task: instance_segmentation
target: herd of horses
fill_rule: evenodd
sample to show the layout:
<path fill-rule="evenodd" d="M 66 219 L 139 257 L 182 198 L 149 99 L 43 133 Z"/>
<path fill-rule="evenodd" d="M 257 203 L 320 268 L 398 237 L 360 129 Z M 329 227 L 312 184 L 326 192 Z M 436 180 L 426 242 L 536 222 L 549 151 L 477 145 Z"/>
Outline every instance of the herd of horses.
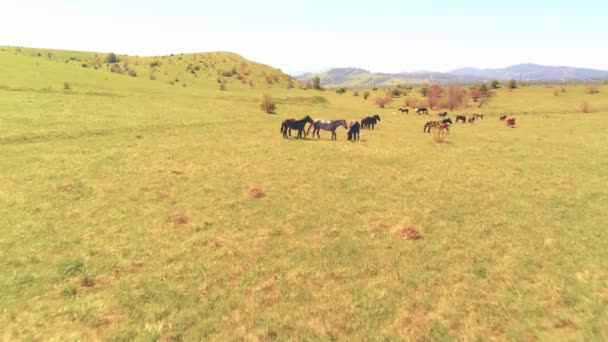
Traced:
<path fill-rule="evenodd" d="M 361 121 L 352 121 L 347 125 L 346 120 L 314 120 L 308 115 L 299 120 L 294 118 L 284 120 L 281 125 L 281 133 L 285 139 L 291 136 L 291 130 L 297 130 L 297 138 L 300 139 L 308 136 L 311 128 L 313 128 L 313 137 L 316 135 L 320 140 L 320 130 L 330 131 L 332 134 L 332 141 L 337 139 L 336 129 L 340 127 L 347 129 L 348 141 L 360 140 L 360 129 L 374 129 L 375 125 L 381 120 L 378 114 L 364 117 Z M 308 123 L 309 125 L 308 129 L 305 128 Z"/>
<path fill-rule="evenodd" d="M 307 137 L 312 127 L 313 130 L 312 136 L 320 139 L 320 130 L 331 131 L 333 141 L 337 139 L 336 129 L 342 127 L 348 130 L 347 135 L 349 141 L 355 141 L 360 139 L 360 130 L 365 129 L 369 129 L 373 130 L 376 124 L 381 121 L 380 116 L 376 114 L 365 117 L 360 121 L 352 121 L 347 124 L 347 121 L 342 119 L 338 120 L 315 120 L 308 115 L 299 120 L 294 118 L 284 120 L 281 124 L 281 133 L 284 138 L 290 138 L 292 130 L 296 130 L 298 140 Z M 438 130 L 440 133 L 449 131 L 451 125 L 458 122 L 467 123 L 474 123 L 485 118 L 483 113 L 475 113 L 469 116 L 461 115 L 456 115 L 454 123 L 451 118 L 444 118 L 449 114 L 446 112 L 436 113 L 442 120 L 427 121 L 423 128 L 423 133 L 430 133 L 432 128 Z M 509 118 L 505 115 L 501 115 L 499 119 L 506 122 L 507 127 L 515 127 L 515 118 Z M 414 113 L 430 115 L 427 108 L 416 108 Z M 409 113 L 409 108 L 398 108 L 401 113 Z M 305 128 L 308 123 L 308 129 Z"/>

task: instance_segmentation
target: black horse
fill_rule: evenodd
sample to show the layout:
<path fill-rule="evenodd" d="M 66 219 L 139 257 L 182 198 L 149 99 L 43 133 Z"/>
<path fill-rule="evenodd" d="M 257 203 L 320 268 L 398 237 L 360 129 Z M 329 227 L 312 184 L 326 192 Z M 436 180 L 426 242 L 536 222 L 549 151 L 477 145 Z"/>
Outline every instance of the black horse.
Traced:
<path fill-rule="evenodd" d="M 443 113 L 438 113 L 438 116 L 442 117 L 446 117 L 448 113 L 449 112 L 441 112 Z"/>
<path fill-rule="evenodd" d="M 448 132 L 449 132 L 449 127 L 452 123 L 451 118 L 447 118 L 440 121 L 427 121 L 423 129 L 424 134 L 425 133 L 430 133 L 431 128 L 435 128 L 436 127 L 438 128 L 445 127 Z"/>
<path fill-rule="evenodd" d="M 374 129 L 375 124 L 380 121 L 380 116 L 376 114 L 376 115 L 364 117 L 361 121 L 361 129 Z"/>
<path fill-rule="evenodd" d="M 400 108 L 398 109 L 401 113 L 405 113 L 409 114 L 409 109 L 407 108 Z"/>
<path fill-rule="evenodd" d="M 421 114 L 429 114 L 428 111 L 428 109 L 424 107 L 420 107 L 422 108 L 417 108 L 416 110 L 416 114 L 420 115 Z"/>
<path fill-rule="evenodd" d="M 349 125 L 348 133 L 348 140 L 350 141 L 354 141 L 359 140 L 360 136 L 360 130 L 361 124 L 357 121 L 351 121 Z"/>
<path fill-rule="evenodd" d="M 301 139 L 303 134 L 306 134 L 305 127 L 307 123 L 313 124 L 314 120 L 307 114 L 305 117 L 299 120 L 291 119 L 284 120 L 281 125 L 281 132 L 284 138 L 288 138 L 288 131 L 294 129 L 298 130 L 297 139 Z"/>

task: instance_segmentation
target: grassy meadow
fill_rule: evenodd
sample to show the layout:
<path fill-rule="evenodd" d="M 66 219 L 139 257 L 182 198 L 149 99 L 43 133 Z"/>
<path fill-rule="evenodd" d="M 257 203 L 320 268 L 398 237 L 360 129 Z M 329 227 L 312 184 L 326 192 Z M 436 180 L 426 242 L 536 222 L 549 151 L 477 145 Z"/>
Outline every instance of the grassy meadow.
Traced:
<path fill-rule="evenodd" d="M 137 76 L 110 72 L 110 66 L 99 61 L 107 54 L 43 50 L 0 47 L 0 271 L 0 339 L 5 340 L 407 340 L 438 340 L 599 341 L 608 339 L 608 148 L 608 86 L 600 86 L 598 94 L 586 95 L 582 85 L 568 85 L 563 93 L 542 85 L 500 90 L 483 111 L 487 116 L 477 124 L 455 124 L 444 144 L 421 132 L 427 117 L 398 113 L 403 97 L 381 109 L 349 90 L 346 94 L 286 87 L 290 79 L 276 69 L 227 53 L 149 57 L 119 56 Z M 359 143 L 347 142 L 345 129 L 338 129 L 338 141 L 330 141 L 330 132 L 321 132 L 322 139 L 284 140 L 279 131 L 281 120 L 310 114 L 314 118 L 355 120 L 376 112 L 382 119 L 374 131 L 362 131 Z M 277 102 L 276 114 L 262 113 L 258 103 L 265 92 Z M 517 118 L 518 128 L 510 129 L 497 119 L 502 113 Z M 580 113 L 579 106 L 585 100 L 591 107 L 591 113 Z M 420 239 L 407 238 L 411 229 L 421 233 Z M 473 106 L 450 114 L 478 112 Z"/>

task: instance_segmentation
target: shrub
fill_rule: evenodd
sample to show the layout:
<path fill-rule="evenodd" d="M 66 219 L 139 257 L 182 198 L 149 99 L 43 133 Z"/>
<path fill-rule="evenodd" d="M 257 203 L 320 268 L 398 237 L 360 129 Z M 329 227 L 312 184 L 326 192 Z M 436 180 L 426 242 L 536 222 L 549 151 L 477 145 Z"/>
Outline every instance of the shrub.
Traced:
<path fill-rule="evenodd" d="M 428 88 L 426 87 L 421 87 L 419 91 L 422 96 L 425 97 L 427 96 Z"/>
<path fill-rule="evenodd" d="M 294 88 L 294 84 L 292 79 L 291 78 L 288 82 L 287 87 L 287 89 L 292 89 Z"/>
<path fill-rule="evenodd" d="M 341 95 L 345 93 L 346 93 L 346 89 L 345 87 L 341 87 L 337 89 L 336 88 L 336 93 L 340 94 Z"/>
<path fill-rule="evenodd" d="M 507 81 L 506 84 L 505 84 L 508 89 L 516 89 L 517 87 L 517 81 L 513 79 L 511 79 Z"/>
<path fill-rule="evenodd" d="M 386 107 L 384 106 L 392 102 L 392 97 L 389 92 L 379 96 L 374 99 L 374 104 L 378 105 L 380 109 Z"/>
<path fill-rule="evenodd" d="M 249 82 L 249 86 L 252 87 L 254 87 L 254 83 L 251 79 Z"/>
<path fill-rule="evenodd" d="M 220 85 L 220 90 L 223 91 L 227 90 L 227 86 L 226 82 L 221 82 Z"/>
<path fill-rule="evenodd" d="M 464 104 L 465 100 L 466 91 L 462 87 L 455 85 L 450 85 L 447 90 L 447 102 L 446 104 L 449 109 L 452 110 L 461 106 Z"/>
<path fill-rule="evenodd" d="M 128 71 L 128 75 L 132 77 L 137 77 L 137 74 L 135 70 L 131 69 Z"/>
<path fill-rule="evenodd" d="M 500 88 L 500 84 L 498 80 L 492 80 L 490 84 L 490 85 L 492 89 L 496 89 Z"/>
<path fill-rule="evenodd" d="M 123 72 L 119 64 L 112 64 L 112 67 L 110 69 L 111 72 L 115 73 L 122 74 Z"/>
<path fill-rule="evenodd" d="M 369 91 L 365 91 L 363 94 L 364 101 L 365 100 L 367 100 L 370 95 L 370 92 Z"/>
<path fill-rule="evenodd" d="M 353 96 L 359 96 L 359 95 L 358 91 L 354 91 Z"/>
<path fill-rule="evenodd" d="M 269 113 L 274 113 L 276 108 L 276 106 L 273 100 L 270 95 L 266 94 L 264 94 L 262 98 L 262 100 L 260 104 L 260 107 L 264 112 Z"/>
<path fill-rule="evenodd" d="M 119 58 L 113 53 L 109 53 L 105 60 L 106 63 L 110 63 L 111 64 L 119 62 Z"/>
<path fill-rule="evenodd" d="M 393 97 L 400 97 L 401 95 L 401 91 L 398 89 L 393 89 L 391 93 Z"/>
<path fill-rule="evenodd" d="M 588 94 L 596 94 L 600 92 L 597 85 L 595 84 L 587 84 L 585 88 L 585 93 Z"/>
<path fill-rule="evenodd" d="M 64 82 L 64 89 L 66 90 L 70 90 L 71 88 L 71 87 L 68 82 Z"/>
<path fill-rule="evenodd" d="M 591 111 L 591 107 L 589 103 L 585 101 L 583 101 L 580 106 L 580 111 L 583 113 L 590 113 Z"/>
<path fill-rule="evenodd" d="M 156 80 L 156 75 L 152 73 L 149 75 L 149 79 L 152 80 Z"/>

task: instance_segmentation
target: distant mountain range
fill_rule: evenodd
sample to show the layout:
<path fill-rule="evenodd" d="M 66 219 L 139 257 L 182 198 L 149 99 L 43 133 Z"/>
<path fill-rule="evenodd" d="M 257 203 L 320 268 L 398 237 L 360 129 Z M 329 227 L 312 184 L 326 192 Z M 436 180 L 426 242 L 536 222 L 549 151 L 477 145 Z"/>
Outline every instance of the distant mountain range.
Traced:
<path fill-rule="evenodd" d="M 573 81 L 599 80 L 608 78 L 608 71 L 564 66 L 546 66 L 534 64 L 520 64 L 503 68 L 489 69 L 463 68 L 443 73 L 439 72 L 425 71 L 393 73 L 375 73 L 359 68 L 336 68 L 320 73 L 307 73 L 295 77 L 299 80 L 305 82 L 316 76 L 320 77 L 321 85 L 328 87 L 338 87 L 342 86 L 354 88 L 376 86 L 387 86 L 401 84 L 440 83 L 468 83 L 493 80 L 493 79 L 502 80 L 513 79 L 534 82 L 568 80 Z"/>

